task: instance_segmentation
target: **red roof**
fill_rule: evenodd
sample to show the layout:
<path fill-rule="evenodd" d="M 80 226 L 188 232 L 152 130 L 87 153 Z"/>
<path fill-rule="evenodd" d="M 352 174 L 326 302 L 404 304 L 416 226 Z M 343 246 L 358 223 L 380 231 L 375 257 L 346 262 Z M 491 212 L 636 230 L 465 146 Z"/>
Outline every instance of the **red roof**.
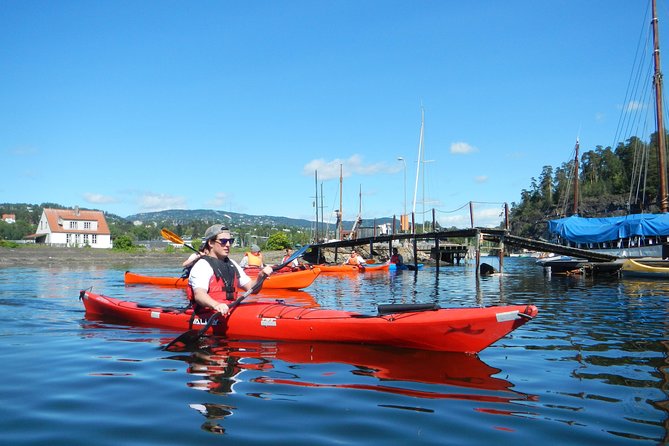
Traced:
<path fill-rule="evenodd" d="M 96 234 L 109 235 L 110 231 L 103 213 L 104 212 L 91 210 L 65 209 L 43 209 L 52 233 L 69 233 Z M 61 223 L 59 226 L 59 218 L 63 220 L 82 221 L 97 221 L 97 230 L 85 229 L 82 227 L 77 227 L 77 229 L 70 229 L 68 224 L 65 228 Z"/>

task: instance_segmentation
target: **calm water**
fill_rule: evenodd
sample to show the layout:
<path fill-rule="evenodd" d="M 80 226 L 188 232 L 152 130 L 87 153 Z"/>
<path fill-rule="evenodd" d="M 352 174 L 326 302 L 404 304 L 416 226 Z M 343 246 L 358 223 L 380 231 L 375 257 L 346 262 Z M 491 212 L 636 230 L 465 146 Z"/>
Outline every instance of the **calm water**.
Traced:
<path fill-rule="evenodd" d="M 123 284 L 123 270 L 94 267 L 30 268 L 0 268 L 0 345 L 3 361 L 0 383 L 0 443 L 5 444 L 94 445 L 313 444 L 523 444 L 664 444 L 668 438 L 669 283 L 656 281 L 547 276 L 529 259 L 506 259 L 504 275 L 477 279 L 471 265 L 418 272 L 380 273 L 320 278 L 305 292 L 280 297 L 321 306 L 373 312 L 377 303 L 438 302 L 444 307 L 533 303 L 541 309 L 538 317 L 476 356 L 341 345 L 210 341 L 195 353 L 166 353 L 159 348 L 179 333 L 86 320 L 78 291 L 91 286 L 96 292 L 143 302 L 177 304 L 184 300 L 184 291 Z M 174 276 L 180 269 L 145 269 L 126 266 L 136 272 Z"/>

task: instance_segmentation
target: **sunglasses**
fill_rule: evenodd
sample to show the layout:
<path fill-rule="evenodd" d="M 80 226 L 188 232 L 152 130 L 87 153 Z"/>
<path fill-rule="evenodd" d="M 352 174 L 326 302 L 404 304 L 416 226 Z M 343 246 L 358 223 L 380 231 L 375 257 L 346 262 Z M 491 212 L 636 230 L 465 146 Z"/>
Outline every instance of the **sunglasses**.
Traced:
<path fill-rule="evenodd" d="M 214 241 L 220 244 L 220 245 L 225 246 L 226 246 L 229 242 L 231 246 L 234 243 L 235 239 L 233 238 L 220 238 L 222 239 L 217 239 Z"/>

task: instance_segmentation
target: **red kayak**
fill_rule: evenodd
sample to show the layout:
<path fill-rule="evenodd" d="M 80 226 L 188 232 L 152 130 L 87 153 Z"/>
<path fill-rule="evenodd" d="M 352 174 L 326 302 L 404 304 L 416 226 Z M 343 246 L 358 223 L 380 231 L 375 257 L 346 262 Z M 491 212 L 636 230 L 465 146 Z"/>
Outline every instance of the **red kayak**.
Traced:
<path fill-rule="evenodd" d="M 312 284 L 321 271 L 319 268 L 282 272 L 276 272 L 267 278 L 263 284 L 263 289 L 300 289 L 305 288 Z M 186 288 L 188 284 L 188 279 L 184 278 L 155 276 L 148 276 L 126 271 L 124 278 L 125 284 L 147 284 L 182 288 Z M 250 277 L 254 278 L 258 271 L 250 270 L 245 270 Z"/>
<path fill-rule="evenodd" d="M 245 302 L 235 308 L 228 316 L 219 318 L 208 330 L 212 334 L 230 339 L 247 340 L 252 339 L 370 344 L 430 350 L 472 353 L 477 353 L 535 317 L 539 310 L 533 305 L 440 309 L 430 305 L 380 305 L 378 315 L 365 315 L 352 312 L 287 305 L 280 301 L 270 302 Z M 182 331 L 189 330 L 190 310 L 142 306 L 134 302 L 124 301 L 83 290 L 80 294 L 88 317 L 104 317 L 137 325 L 167 328 Z M 205 325 L 207 321 L 195 318 L 192 329 L 196 329 Z"/>

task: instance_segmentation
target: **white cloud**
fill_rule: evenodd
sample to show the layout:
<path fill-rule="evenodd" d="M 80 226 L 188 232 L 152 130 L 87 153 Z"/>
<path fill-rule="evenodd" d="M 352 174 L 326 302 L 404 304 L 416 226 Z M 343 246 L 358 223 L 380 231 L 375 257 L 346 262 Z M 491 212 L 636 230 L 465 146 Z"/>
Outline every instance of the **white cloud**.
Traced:
<path fill-rule="evenodd" d="M 474 177 L 474 181 L 480 184 L 485 183 L 489 180 L 488 176 L 484 175 L 482 175 Z"/>
<path fill-rule="evenodd" d="M 141 212 L 153 212 L 172 209 L 186 209 L 187 200 L 183 197 L 160 194 L 147 193 L 139 197 L 139 205 Z"/>
<path fill-rule="evenodd" d="M 214 198 L 206 202 L 206 205 L 211 207 L 214 208 L 221 208 L 225 205 L 228 204 L 229 199 L 228 195 L 224 192 L 219 192 L 215 194 Z"/>
<path fill-rule="evenodd" d="M 114 197 L 101 194 L 86 192 L 83 197 L 85 201 L 92 204 L 101 204 L 116 203 L 119 201 Z"/>
<path fill-rule="evenodd" d="M 310 176 L 314 176 L 314 171 L 318 171 L 318 180 L 328 180 L 340 177 L 340 168 L 343 177 L 348 177 L 354 174 L 361 175 L 373 175 L 379 173 L 395 173 L 401 170 L 402 166 L 398 164 L 389 165 L 385 162 L 366 164 L 363 162 L 363 158 L 356 154 L 346 159 L 337 158 L 330 161 L 319 159 L 313 160 L 307 163 L 303 169 L 303 175 Z"/>
<path fill-rule="evenodd" d="M 475 147 L 467 143 L 463 142 L 455 142 L 451 144 L 450 151 L 453 154 L 462 154 L 464 155 L 476 152 L 478 152 L 478 148 Z"/>

